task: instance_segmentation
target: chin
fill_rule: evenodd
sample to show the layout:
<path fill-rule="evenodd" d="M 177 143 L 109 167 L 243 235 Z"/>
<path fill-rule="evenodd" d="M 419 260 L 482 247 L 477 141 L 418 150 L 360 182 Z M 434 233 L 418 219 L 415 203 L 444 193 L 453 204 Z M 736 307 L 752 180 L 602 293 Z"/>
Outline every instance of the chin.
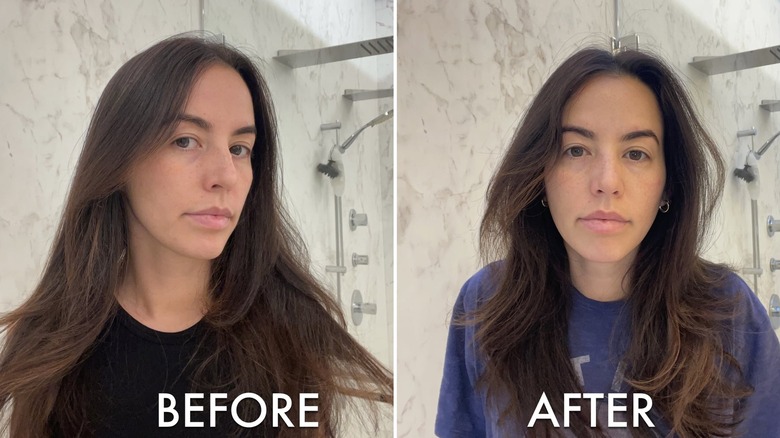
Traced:
<path fill-rule="evenodd" d="M 205 245 L 200 247 L 194 248 L 188 248 L 181 253 L 185 255 L 190 258 L 198 260 L 213 260 L 220 256 L 224 251 L 225 243 L 217 245 Z"/>
<path fill-rule="evenodd" d="M 611 247 L 592 245 L 588 245 L 584 251 L 575 250 L 576 253 L 585 261 L 593 263 L 617 263 L 622 261 L 631 254 L 631 252 L 623 249 Z"/>

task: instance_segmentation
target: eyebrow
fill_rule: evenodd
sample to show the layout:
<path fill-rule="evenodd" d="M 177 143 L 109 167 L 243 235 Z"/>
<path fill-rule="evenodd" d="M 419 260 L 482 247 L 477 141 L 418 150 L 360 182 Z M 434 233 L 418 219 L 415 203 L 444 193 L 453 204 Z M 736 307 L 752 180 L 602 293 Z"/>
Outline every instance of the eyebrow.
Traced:
<path fill-rule="evenodd" d="M 186 122 L 191 123 L 206 131 L 210 131 L 212 129 L 213 125 L 205 119 L 195 116 L 187 114 L 179 114 L 174 121 L 178 123 L 182 122 Z M 253 125 L 249 125 L 237 129 L 231 134 L 235 136 L 247 134 L 257 135 L 257 128 Z"/>
<path fill-rule="evenodd" d="M 620 140 L 623 142 L 646 137 L 654 139 L 656 143 L 660 146 L 660 141 L 656 134 L 650 129 L 642 130 L 633 131 L 623 135 Z M 594 139 L 596 135 L 594 132 L 579 126 L 570 125 L 562 126 L 562 133 L 571 132 L 575 133 L 589 139 Z"/>

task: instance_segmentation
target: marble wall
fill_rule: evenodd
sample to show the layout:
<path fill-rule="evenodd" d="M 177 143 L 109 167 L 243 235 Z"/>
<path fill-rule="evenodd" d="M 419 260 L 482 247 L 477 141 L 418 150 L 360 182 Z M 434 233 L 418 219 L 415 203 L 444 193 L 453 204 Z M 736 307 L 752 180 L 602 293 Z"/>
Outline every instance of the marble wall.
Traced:
<path fill-rule="evenodd" d="M 0 239 L 0 306 L 4 312 L 21 301 L 36 284 L 46 259 L 65 196 L 82 144 L 92 111 L 102 90 L 115 71 L 130 57 L 157 41 L 174 33 L 197 29 L 199 16 L 191 0 L 175 0 L 164 2 L 93 2 L 25 1 L 0 2 L 0 95 Z"/>
<path fill-rule="evenodd" d="M 282 149 L 286 200 L 291 214 L 309 246 L 313 269 L 323 281 L 335 288 L 335 274 L 326 273 L 325 266 L 335 264 L 335 220 L 332 181 L 316 170 L 317 164 L 327 162 L 329 152 L 336 140 L 337 131 L 320 131 L 320 124 L 338 121 L 343 125 L 337 136 L 340 142 L 378 115 L 392 107 L 392 99 L 388 98 L 352 102 L 342 97 L 345 89 L 375 89 L 393 76 L 392 54 L 293 69 L 273 59 L 278 50 L 322 48 L 392 34 L 392 3 L 374 0 L 355 0 L 317 5 L 276 1 L 229 0 L 206 2 L 206 31 L 224 35 L 227 42 L 245 50 L 260 62 L 276 106 Z M 343 156 L 345 189 L 342 200 L 345 262 L 348 271 L 341 279 L 343 310 L 349 314 L 349 301 L 355 289 L 360 290 L 364 301 L 378 303 L 378 315 L 366 315 L 359 327 L 350 323 L 350 329 L 388 366 L 392 365 L 392 339 L 387 336 L 393 315 L 386 297 L 392 297 L 392 281 L 387 282 L 387 266 L 392 267 L 392 236 L 387 240 L 384 232 L 386 223 L 393 224 L 392 213 L 384 207 L 388 200 L 392 203 L 392 171 L 392 161 L 388 175 L 384 157 L 393 144 L 392 120 L 373 128 L 367 128 Z M 368 226 L 350 231 L 348 215 L 351 208 L 368 215 Z M 351 261 L 352 252 L 369 256 L 369 265 L 353 267 Z M 389 246 L 390 258 L 385 257 Z"/>
<path fill-rule="evenodd" d="M 397 252 L 398 348 L 397 429 L 399 437 L 432 436 L 448 325 L 452 307 L 462 283 L 480 267 L 477 237 L 487 183 L 532 96 L 552 70 L 579 47 L 596 44 L 606 48 L 614 29 L 613 1 L 560 0 L 553 2 L 482 0 L 447 2 L 436 0 L 401 0 L 398 7 L 398 180 Z M 687 66 L 693 56 L 714 56 L 780 44 L 780 11 L 775 0 L 761 0 L 746 5 L 721 1 L 716 8 L 708 1 L 649 1 L 629 0 L 621 2 L 621 35 L 638 33 L 641 48 L 650 48 L 664 56 L 686 79 L 705 121 L 729 163 L 740 145 L 735 132 L 754 125 L 758 130 L 756 147 L 780 128 L 780 117 L 757 108 L 761 99 L 780 99 L 780 65 L 709 77 Z M 706 254 L 707 258 L 746 267 L 752 259 L 749 199 L 744 183 L 729 176 Z M 768 214 L 780 215 L 780 186 L 777 173 L 780 146 L 776 145 L 760 161 L 763 183 L 759 206 L 761 224 Z M 761 229 L 763 274 L 757 287 L 764 305 L 777 286 L 768 270 L 769 257 L 780 255 L 777 238 L 770 239 Z"/>
<path fill-rule="evenodd" d="M 200 28 L 199 0 L 66 2 L 13 0 L 0 2 L 0 84 L 0 311 L 7 311 L 28 295 L 40 276 L 94 105 L 108 80 L 128 58 L 167 36 Z M 370 89 L 393 86 L 393 54 L 291 70 L 273 59 L 279 49 L 312 49 L 393 34 L 393 0 L 349 0 L 334 2 L 240 1 L 205 1 L 204 30 L 224 35 L 227 42 L 249 53 L 261 66 L 276 105 L 283 164 L 284 197 L 291 214 L 309 247 L 312 271 L 330 287 L 335 288 L 335 276 L 325 272 L 325 266 L 335 264 L 335 222 L 333 192 L 329 179 L 315 170 L 318 163 L 327 161 L 328 153 L 337 139 L 335 131 L 320 132 L 320 124 L 339 120 L 343 124 L 338 137 L 342 141 L 372 118 L 394 106 L 391 98 L 353 102 L 341 97 L 345 88 Z M 346 274 L 342 280 L 342 295 L 350 331 L 390 368 L 393 363 L 393 207 L 393 122 L 389 121 L 379 127 L 366 129 L 343 157 L 346 179 L 343 203 Z M 360 289 L 365 301 L 377 303 L 378 314 L 365 316 L 358 328 L 349 319 L 349 300 L 354 289 Z M 348 217 L 351 208 L 368 215 L 368 226 L 350 232 Z M 351 253 L 369 255 L 369 266 L 352 267 Z M 392 425 L 384 424 L 384 435 L 391 434 Z"/>

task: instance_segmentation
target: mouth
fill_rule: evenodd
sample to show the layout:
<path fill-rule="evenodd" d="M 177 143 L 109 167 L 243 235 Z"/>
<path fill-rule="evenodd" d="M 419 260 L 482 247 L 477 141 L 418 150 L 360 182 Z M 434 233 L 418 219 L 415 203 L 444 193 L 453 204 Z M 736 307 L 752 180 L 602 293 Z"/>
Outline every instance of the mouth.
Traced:
<path fill-rule="evenodd" d="M 617 213 L 611 212 L 597 211 L 579 219 L 585 228 L 593 232 L 602 234 L 618 232 L 625 228 L 630 222 Z"/>
<path fill-rule="evenodd" d="M 186 213 L 185 216 L 191 219 L 196 224 L 209 229 L 216 230 L 221 230 L 227 227 L 230 223 L 233 214 L 228 209 L 213 208 L 212 208 L 192 213 Z"/>

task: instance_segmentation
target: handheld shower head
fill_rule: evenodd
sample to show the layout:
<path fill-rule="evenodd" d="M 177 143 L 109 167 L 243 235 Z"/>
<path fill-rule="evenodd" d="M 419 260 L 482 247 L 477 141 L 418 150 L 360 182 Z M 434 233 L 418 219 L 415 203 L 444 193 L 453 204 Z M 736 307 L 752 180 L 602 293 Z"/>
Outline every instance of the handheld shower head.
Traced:
<path fill-rule="evenodd" d="M 339 164 L 341 159 L 333 155 L 336 148 L 342 154 L 347 150 L 356 139 L 362 131 L 369 127 L 375 126 L 392 118 L 394 113 L 392 109 L 376 117 L 360 128 L 354 133 L 341 145 L 335 144 L 331 149 L 329 155 L 328 162 L 319 164 L 316 170 L 332 179 L 338 178 L 343 173 L 343 166 L 337 165 L 337 161 Z M 323 125 L 323 129 L 337 129 L 341 127 L 340 123 Z"/>
<path fill-rule="evenodd" d="M 756 153 L 757 157 L 760 158 L 766 151 L 771 145 L 778 136 L 780 136 L 780 131 L 779 131 L 767 140 Z"/>
<path fill-rule="evenodd" d="M 369 127 L 373 127 L 390 119 L 393 118 L 394 110 L 392 109 L 376 117 L 366 124 L 359 128 L 356 132 L 349 136 L 345 142 L 340 146 L 338 146 L 338 150 L 343 154 L 351 145 L 357 138 L 362 131 Z"/>

